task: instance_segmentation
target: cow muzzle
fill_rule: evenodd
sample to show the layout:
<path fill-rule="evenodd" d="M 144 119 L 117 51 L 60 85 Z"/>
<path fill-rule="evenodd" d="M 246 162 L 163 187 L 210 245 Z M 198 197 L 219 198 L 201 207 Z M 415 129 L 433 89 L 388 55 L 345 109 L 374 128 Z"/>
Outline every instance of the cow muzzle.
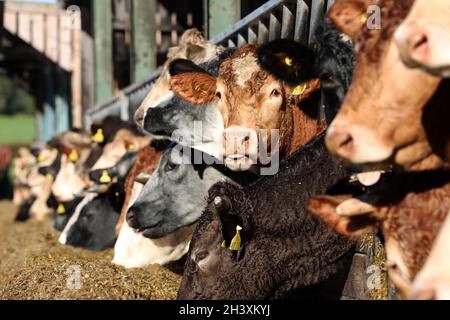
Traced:
<path fill-rule="evenodd" d="M 355 164 L 362 164 L 379 163 L 384 162 L 390 158 L 394 151 L 393 145 L 385 142 L 377 135 L 377 133 L 370 129 L 359 125 L 341 124 L 333 122 L 327 132 L 326 139 L 326 146 L 330 152 L 339 158 Z"/>
<path fill-rule="evenodd" d="M 244 171 L 250 169 L 251 166 L 256 164 L 258 159 L 258 136 L 255 130 L 248 128 L 237 126 L 232 126 L 224 130 L 222 137 L 222 153 L 225 165 L 231 169 L 237 171 Z"/>

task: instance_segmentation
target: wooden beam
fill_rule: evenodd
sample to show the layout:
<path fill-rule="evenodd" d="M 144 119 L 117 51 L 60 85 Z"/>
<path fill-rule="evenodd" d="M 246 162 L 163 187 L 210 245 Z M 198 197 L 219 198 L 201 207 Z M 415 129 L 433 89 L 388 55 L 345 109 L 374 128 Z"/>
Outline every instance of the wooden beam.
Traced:
<path fill-rule="evenodd" d="M 223 32 L 236 22 L 241 19 L 241 1 L 237 0 L 206 0 L 208 7 L 208 37 L 211 38 Z"/>
<path fill-rule="evenodd" d="M 156 8 L 156 0 L 132 0 L 132 37 L 133 41 L 132 48 L 132 65 L 131 72 L 132 82 L 138 82 L 148 77 L 151 72 L 155 70 L 157 57 L 155 20 Z"/>
<path fill-rule="evenodd" d="M 113 51 L 112 46 L 112 4 L 111 0 L 97 0 L 92 2 L 94 17 L 94 27 L 95 65 L 95 91 L 96 103 L 100 103 L 103 102 L 111 97 L 113 93 L 113 59 L 112 55 Z"/>

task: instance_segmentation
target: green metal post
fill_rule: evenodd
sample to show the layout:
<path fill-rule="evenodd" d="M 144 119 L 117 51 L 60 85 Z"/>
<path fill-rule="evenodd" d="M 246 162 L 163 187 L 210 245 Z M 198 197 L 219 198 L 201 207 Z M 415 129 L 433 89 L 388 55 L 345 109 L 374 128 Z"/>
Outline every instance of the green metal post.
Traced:
<path fill-rule="evenodd" d="M 208 37 L 211 38 L 227 30 L 227 29 L 241 18 L 241 1 L 237 0 L 207 0 L 208 6 Z"/>
<path fill-rule="evenodd" d="M 95 74 L 95 91 L 96 103 L 100 103 L 110 98 L 113 92 L 113 56 L 112 41 L 113 37 L 112 20 L 112 0 L 96 0 L 92 2 L 94 17 L 94 30 Z"/>
<path fill-rule="evenodd" d="M 132 0 L 132 37 L 133 41 L 132 60 L 132 82 L 137 82 L 142 80 L 149 76 L 150 73 L 155 70 L 156 66 L 157 52 L 155 36 L 155 24 L 156 4 L 156 0 Z"/>

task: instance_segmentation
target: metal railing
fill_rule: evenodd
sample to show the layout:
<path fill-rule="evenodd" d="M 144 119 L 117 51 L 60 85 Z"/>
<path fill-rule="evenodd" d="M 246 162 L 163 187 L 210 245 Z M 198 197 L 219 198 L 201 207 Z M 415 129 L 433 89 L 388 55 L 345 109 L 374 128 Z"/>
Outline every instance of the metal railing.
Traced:
<path fill-rule="evenodd" d="M 223 32 L 210 40 L 211 43 L 228 47 L 238 47 L 248 44 L 263 44 L 269 41 L 282 38 L 289 38 L 305 44 L 309 43 L 317 26 L 326 12 L 336 0 L 270 0 Z M 109 115 L 119 116 L 124 120 L 133 121 L 133 115 L 150 90 L 162 70 L 157 70 L 145 80 L 132 85 L 123 90 L 109 101 L 97 106 L 85 114 L 85 124 L 88 128 L 93 121 L 100 120 Z"/>

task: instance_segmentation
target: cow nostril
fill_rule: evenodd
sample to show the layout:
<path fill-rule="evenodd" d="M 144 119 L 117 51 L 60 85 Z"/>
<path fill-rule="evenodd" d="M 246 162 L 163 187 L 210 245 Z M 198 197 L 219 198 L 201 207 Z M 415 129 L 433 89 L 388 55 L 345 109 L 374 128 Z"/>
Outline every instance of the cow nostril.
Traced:
<path fill-rule="evenodd" d="M 348 133 L 344 133 L 341 137 L 339 144 L 339 148 L 343 148 L 351 146 L 353 140 L 352 136 Z"/>
<path fill-rule="evenodd" d="M 130 210 L 126 213 L 126 220 L 128 224 L 131 228 L 138 228 L 137 223 L 134 212 Z"/>
<path fill-rule="evenodd" d="M 248 142 L 250 140 L 250 136 L 248 135 L 244 137 L 243 142 Z"/>
<path fill-rule="evenodd" d="M 426 35 L 424 34 L 417 34 L 415 35 L 414 35 L 411 43 L 411 47 L 413 51 L 423 50 L 426 48 L 428 41 L 428 39 Z"/>

